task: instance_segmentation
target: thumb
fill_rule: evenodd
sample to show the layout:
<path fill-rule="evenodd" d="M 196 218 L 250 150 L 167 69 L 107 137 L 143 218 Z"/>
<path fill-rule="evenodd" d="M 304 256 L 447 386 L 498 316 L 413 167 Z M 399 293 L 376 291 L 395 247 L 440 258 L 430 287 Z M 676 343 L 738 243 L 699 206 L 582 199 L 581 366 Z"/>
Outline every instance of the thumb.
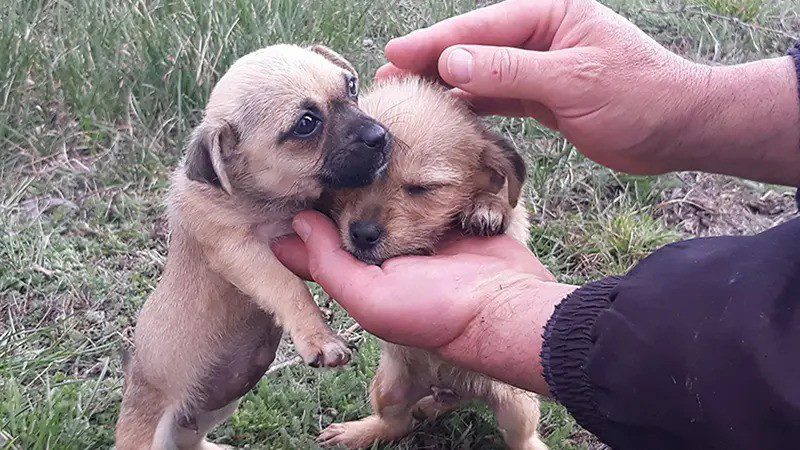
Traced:
<path fill-rule="evenodd" d="M 446 83 L 479 97 L 510 98 L 539 102 L 551 108 L 557 103 L 563 102 L 566 96 L 573 97 L 575 89 L 574 72 L 576 68 L 576 57 L 585 49 L 568 49 L 542 52 L 508 47 L 503 47 L 472 45 L 460 45 L 446 49 L 441 55 L 438 62 L 439 74 Z"/>
<path fill-rule="evenodd" d="M 337 300 L 351 315 L 356 316 L 363 299 L 368 298 L 373 289 L 380 282 L 377 278 L 382 272 L 378 266 L 371 266 L 359 261 L 342 248 L 338 231 L 331 220 L 319 212 L 311 211 L 305 211 L 296 215 L 293 221 L 294 230 L 305 243 L 308 263 L 308 271 L 311 276 L 329 295 Z"/>

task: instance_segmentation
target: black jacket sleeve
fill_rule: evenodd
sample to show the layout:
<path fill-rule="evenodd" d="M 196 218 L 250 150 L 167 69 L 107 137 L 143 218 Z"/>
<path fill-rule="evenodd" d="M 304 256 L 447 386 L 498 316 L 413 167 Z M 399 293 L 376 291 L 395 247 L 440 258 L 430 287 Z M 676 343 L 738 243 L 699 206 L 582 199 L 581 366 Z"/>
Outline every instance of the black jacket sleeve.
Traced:
<path fill-rule="evenodd" d="M 578 288 L 559 305 L 546 327 L 542 356 L 545 375 L 553 396 L 568 408 L 578 422 L 616 450 L 704 449 L 800 449 L 800 217 L 756 236 L 703 238 L 671 244 L 653 253 L 623 277 L 612 277 Z"/>

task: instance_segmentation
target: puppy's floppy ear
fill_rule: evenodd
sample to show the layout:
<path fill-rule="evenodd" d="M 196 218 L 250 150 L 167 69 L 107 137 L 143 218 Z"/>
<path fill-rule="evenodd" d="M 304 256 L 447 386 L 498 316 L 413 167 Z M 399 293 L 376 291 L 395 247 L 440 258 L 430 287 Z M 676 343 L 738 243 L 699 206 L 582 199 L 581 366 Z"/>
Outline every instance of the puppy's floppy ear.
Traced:
<path fill-rule="evenodd" d="M 507 189 L 508 201 L 512 208 L 517 205 L 521 192 L 522 186 L 527 176 L 525 162 L 510 143 L 500 135 L 486 128 L 481 125 L 485 146 L 480 158 L 484 169 L 480 175 L 479 183 L 482 189 L 495 194 L 499 192 L 507 182 Z"/>
<path fill-rule="evenodd" d="M 225 190 L 229 194 L 233 192 L 224 166 L 224 155 L 229 154 L 238 143 L 238 136 L 233 127 L 226 121 L 204 122 L 196 128 L 193 133 L 186 151 L 185 168 L 187 178 L 191 180 L 210 184 Z"/>
<path fill-rule="evenodd" d="M 349 72 L 356 77 L 359 77 L 354 67 L 347 59 L 328 47 L 323 45 L 314 45 L 308 48 L 313 52 L 321 55 L 334 64 Z"/>

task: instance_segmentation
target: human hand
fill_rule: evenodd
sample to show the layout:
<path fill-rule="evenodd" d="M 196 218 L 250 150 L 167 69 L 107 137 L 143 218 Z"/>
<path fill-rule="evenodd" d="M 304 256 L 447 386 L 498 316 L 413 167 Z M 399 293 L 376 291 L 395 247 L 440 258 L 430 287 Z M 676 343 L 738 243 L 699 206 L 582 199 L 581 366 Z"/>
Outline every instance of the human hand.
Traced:
<path fill-rule="evenodd" d="M 790 58 L 778 58 L 739 66 L 713 67 L 692 63 L 668 51 L 628 21 L 594 0 L 510 0 L 454 17 L 389 42 L 384 50 L 390 63 L 378 70 L 377 79 L 410 73 L 439 78 L 472 103 L 477 113 L 532 117 L 561 132 L 577 149 L 593 160 L 614 169 L 637 174 L 652 174 L 678 170 L 703 170 L 792 185 L 800 181 L 800 154 L 796 151 L 800 138 L 796 81 Z"/>
<path fill-rule="evenodd" d="M 377 78 L 383 78 L 406 72 L 440 77 L 444 82 L 461 90 L 479 113 L 533 117 L 550 127 L 559 130 L 588 157 L 612 168 L 634 173 L 657 173 L 673 169 L 674 159 L 671 150 L 674 133 L 686 127 L 682 114 L 694 98 L 691 91 L 701 89 L 704 72 L 699 65 L 691 63 L 666 50 L 632 24 L 606 7 L 590 0 L 510 0 L 455 17 L 391 41 L 386 47 L 386 55 L 391 63 L 378 71 Z"/>
<path fill-rule="evenodd" d="M 574 287 L 559 284 L 525 246 L 506 236 L 454 240 L 441 246 L 436 256 L 409 256 L 390 259 L 381 266 L 368 265 L 360 262 L 342 248 L 338 232 L 331 221 L 320 213 L 304 212 L 295 217 L 294 227 L 300 236 L 285 237 L 272 246 L 279 260 L 301 277 L 316 281 L 367 331 L 393 343 L 427 349 L 456 364 L 494 376 L 516 385 L 543 392 L 545 384 L 531 368 L 538 359 L 542 330 L 554 307 Z"/>

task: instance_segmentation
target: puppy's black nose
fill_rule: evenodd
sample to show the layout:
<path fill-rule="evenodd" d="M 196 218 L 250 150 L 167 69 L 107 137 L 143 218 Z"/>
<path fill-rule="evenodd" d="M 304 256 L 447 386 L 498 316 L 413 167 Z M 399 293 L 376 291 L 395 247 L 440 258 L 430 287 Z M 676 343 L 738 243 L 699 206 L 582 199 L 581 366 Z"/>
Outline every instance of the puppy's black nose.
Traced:
<path fill-rule="evenodd" d="M 353 245 L 362 250 L 367 250 L 373 248 L 379 241 L 383 233 L 382 229 L 375 221 L 357 221 L 351 223 L 349 229 L 350 237 Z"/>
<path fill-rule="evenodd" d="M 372 148 L 380 148 L 386 143 L 386 129 L 378 123 L 373 123 L 366 126 L 361 129 L 359 137 L 363 143 Z"/>

